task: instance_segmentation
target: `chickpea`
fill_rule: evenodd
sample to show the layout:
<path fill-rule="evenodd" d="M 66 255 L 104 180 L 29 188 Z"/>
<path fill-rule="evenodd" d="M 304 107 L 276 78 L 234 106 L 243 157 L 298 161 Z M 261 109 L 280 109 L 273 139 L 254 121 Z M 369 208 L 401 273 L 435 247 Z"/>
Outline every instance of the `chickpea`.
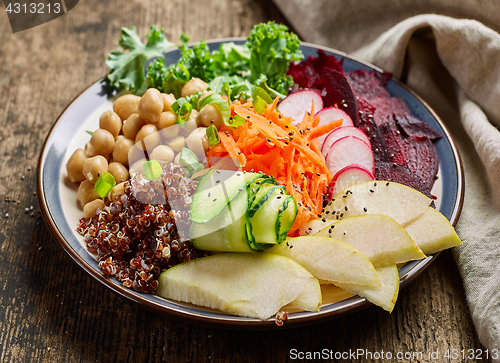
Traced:
<path fill-rule="evenodd" d="M 170 111 L 171 111 L 171 106 L 176 100 L 174 95 L 170 93 L 171 94 L 167 94 L 163 93 L 161 95 L 164 103 L 163 112 Z"/>
<path fill-rule="evenodd" d="M 69 180 L 72 182 L 80 182 L 86 179 L 82 171 L 83 165 L 86 159 L 88 158 L 83 149 L 80 148 L 74 151 L 74 152 L 68 160 L 66 164 L 67 175 Z"/>
<path fill-rule="evenodd" d="M 80 183 L 77 194 L 77 198 L 80 203 L 81 207 L 83 208 L 87 203 L 100 198 L 96 191 L 95 192 L 94 184 L 88 181 L 89 180 L 85 180 Z"/>
<path fill-rule="evenodd" d="M 186 143 L 188 148 L 196 154 L 197 156 L 202 157 L 204 156 L 206 150 L 208 150 L 209 146 L 208 138 L 206 134 L 206 128 L 200 127 L 193 131 L 186 139 Z"/>
<path fill-rule="evenodd" d="M 155 124 L 157 123 L 160 115 L 163 111 L 164 106 L 164 102 L 163 98 L 158 90 L 154 88 L 149 88 L 141 98 L 138 106 L 139 114 L 146 122 Z"/>
<path fill-rule="evenodd" d="M 180 166 L 181 165 L 180 162 L 180 154 L 182 153 L 179 153 L 181 152 L 177 153 L 174 159 L 173 163 Z"/>
<path fill-rule="evenodd" d="M 208 95 L 215 93 L 212 91 L 207 89 L 203 91 L 201 96 L 199 100 L 198 101 L 197 105 L 197 109 L 200 109 L 200 104 L 205 97 L 210 96 Z"/>
<path fill-rule="evenodd" d="M 117 184 L 125 181 L 129 179 L 129 172 L 127 168 L 122 164 L 117 162 L 113 162 L 109 164 L 108 168 L 108 172 L 112 174 Z"/>
<path fill-rule="evenodd" d="M 203 107 L 197 115 L 196 120 L 198 126 L 208 127 L 214 124 L 218 129 L 225 125 L 221 114 L 218 108 L 208 104 Z"/>
<path fill-rule="evenodd" d="M 151 160 L 156 160 L 161 164 L 166 164 L 172 162 L 174 158 L 174 151 L 169 146 L 165 145 L 159 145 L 153 150 L 149 156 Z"/>
<path fill-rule="evenodd" d="M 134 141 L 129 139 L 125 137 L 119 137 L 116 141 L 112 156 L 113 156 L 113 160 L 127 166 L 129 165 L 129 150 L 133 147 L 134 143 Z"/>
<path fill-rule="evenodd" d="M 113 112 L 115 111 L 108 110 L 101 115 L 99 123 L 99 127 L 108 131 L 112 134 L 114 138 L 117 138 L 122 128 L 122 121 L 117 113 Z"/>
<path fill-rule="evenodd" d="M 142 173 L 143 171 L 143 165 L 146 160 L 147 162 L 147 158 L 143 158 L 138 160 L 129 168 L 129 172 L 130 176 L 133 176 L 138 173 Z"/>
<path fill-rule="evenodd" d="M 136 136 L 135 143 L 136 147 L 143 150 L 152 151 L 156 146 L 160 144 L 161 138 L 157 128 L 154 124 L 145 124 L 139 131 Z"/>
<path fill-rule="evenodd" d="M 176 152 L 180 152 L 185 145 L 185 137 L 183 136 L 178 136 L 168 141 L 167 140 L 167 144 L 172 150 Z"/>
<path fill-rule="evenodd" d="M 145 151 L 138 147 L 133 147 L 129 149 L 128 157 L 129 163 L 129 172 L 130 174 L 130 169 L 133 164 L 137 161 L 141 159 L 145 159 L 147 155 L 146 155 Z"/>
<path fill-rule="evenodd" d="M 182 130 L 184 135 L 188 135 L 198 127 L 196 120 L 198 113 L 199 112 L 193 109 L 190 115 L 189 119 L 182 124 Z"/>
<path fill-rule="evenodd" d="M 138 113 L 138 107 L 141 97 L 134 95 L 130 94 L 126 94 L 116 99 L 113 104 L 113 108 L 114 112 L 118 114 L 121 120 L 125 120 L 129 118 L 133 113 Z"/>
<path fill-rule="evenodd" d="M 91 218 L 97 215 L 98 211 L 102 211 L 103 210 L 105 205 L 103 200 L 101 199 L 96 199 L 94 200 L 89 202 L 85 204 L 83 208 L 84 212 L 84 217 L 87 218 Z"/>
<path fill-rule="evenodd" d="M 92 147 L 93 151 L 95 155 L 105 155 L 109 154 L 113 151 L 115 142 L 114 136 L 108 131 L 104 129 L 97 129 L 92 135 L 89 143 Z"/>
<path fill-rule="evenodd" d="M 177 114 L 173 111 L 165 111 L 160 114 L 158 123 L 156 125 L 159 130 L 163 129 L 167 127 L 170 127 L 175 125 L 177 120 Z"/>
<path fill-rule="evenodd" d="M 125 194 L 125 190 L 124 185 L 125 187 L 125 181 L 114 186 L 108 194 L 108 198 L 112 201 L 114 202 L 116 201 L 118 196 Z"/>
<path fill-rule="evenodd" d="M 144 119 L 143 121 L 137 113 L 133 113 L 129 118 L 127 118 L 123 125 L 123 134 L 129 139 L 134 140 L 138 132 L 145 124 Z"/>
<path fill-rule="evenodd" d="M 85 176 L 87 181 L 91 182 L 93 185 L 97 181 L 102 174 L 108 171 L 108 162 L 105 157 L 101 156 L 102 155 L 98 155 L 85 160 L 82 169 L 82 171 Z"/>
<path fill-rule="evenodd" d="M 201 92 L 205 91 L 208 87 L 208 84 L 202 80 L 198 78 L 193 78 L 186 82 L 186 83 L 181 90 L 181 96 L 184 97 L 190 96 L 194 94 L 199 91 Z"/>

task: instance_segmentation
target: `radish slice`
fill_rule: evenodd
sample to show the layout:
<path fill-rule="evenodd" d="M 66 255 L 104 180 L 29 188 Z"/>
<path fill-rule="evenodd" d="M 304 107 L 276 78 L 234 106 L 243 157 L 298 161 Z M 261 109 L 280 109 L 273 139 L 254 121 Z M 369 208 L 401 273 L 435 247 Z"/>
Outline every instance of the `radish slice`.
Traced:
<path fill-rule="evenodd" d="M 347 113 L 340 109 L 335 107 L 328 107 L 322 109 L 315 114 L 315 117 L 320 117 L 320 120 L 318 126 L 321 126 L 337 120 L 342 119 L 343 121 L 342 126 L 353 126 L 353 122 Z M 319 148 L 321 149 L 324 141 L 328 135 L 328 133 L 317 138 L 316 139 L 318 143 Z"/>
<path fill-rule="evenodd" d="M 336 141 L 330 148 L 326 157 L 326 165 L 332 174 L 334 175 L 343 168 L 352 164 L 359 164 L 367 168 L 374 175 L 374 159 L 371 147 L 361 140 L 352 136 L 346 136 Z"/>
<path fill-rule="evenodd" d="M 351 164 L 339 170 L 334 176 L 328 187 L 328 193 L 331 198 L 336 196 L 344 189 L 352 185 L 360 182 L 371 181 L 375 180 L 374 175 L 365 167 L 359 164 Z"/>
<path fill-rule="evenodd" d="M 321 97 L 319 91 L 313 90 L 302 90 L 289 95 L 280 102 L 278 106 L 279 111 L 285 116 L 292 118 L 295 121 L 292 123 L 296 124 L 300 123 L 303 119 L 305 112 L 311 112 L 313 100 L 314 102 L 314 108 L 315 112 L 323 108 L 323 102 Z"/>
<path fill-rule="evenodd" d="M 325 139 L 322 147 L 322 151 L 323 155 L 326 155 L 333 144 L 338 140 L 344 137 L 349 136 L 355 137 L 361 140 L 370 146 L 370 142 L 368 138 L 364 132 L 357 128 L 352 126 L 342 126 L 335 129 L 329 133 Z"/>

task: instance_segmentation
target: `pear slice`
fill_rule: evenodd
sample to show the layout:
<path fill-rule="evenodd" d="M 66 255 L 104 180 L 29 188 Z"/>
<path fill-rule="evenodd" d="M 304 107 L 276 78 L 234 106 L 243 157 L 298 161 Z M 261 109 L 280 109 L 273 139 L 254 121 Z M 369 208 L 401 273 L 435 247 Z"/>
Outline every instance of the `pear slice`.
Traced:
<path fill-rule="evenodd" d="M 322 296 L 321 287 L 318 279 L 314 279 L 315 283 L 307 283 L 303 289 L 295 299 L 289 305 L 289 306 L 298 308 L 307 311 L 315 312 L 319 312 L 321 306 L 322 300 Z"/>
<path fill-rule="evenodd" d="M 419 217 L 426 211 L 432 200 L 423 194 L 414 189 L 398 183 L 382 181 L 368 181 L 355 184 L 345 189 L 334 198 L 325 208 L 320 218 L 333 219 L 340 219 L 351 216 L 371 214 L 382 214 L 391 217 L 404 227 Z"/>
<path fill-rule="evenodd" d="M 274 246 L 264 252 L 285 256 L 297 262 L 317 278 L 323 280 L 340 282 L 372 286 L 379 286 L 378 277 L 372 264 L 367 257 L 362 254 L 355 248 L 337 239 L 324 237 L 310 236 L 301 236 L 303 237 L 290 238 L 278 245 Z"/>
<path fill-rule="evenodd" d="M 302 224 L 298 229 L 299 236 L 310 236 L 314 235 L 324 228 L 329 226 L 335 221 L 331 219 L 320 218 L 316 218 L 318 219 L 312 219 Z"/>
<path fill-rule="evenodd" d="M 425 254 L 432 254 L 448 248 L 454 247 L 462 244 L 455 230 L 447 218 L 438 211 L 429 206 L 425 213 L 411 223 L 405 228 L 407 232 L 413 240 Z"/>
<path fill-rule="evenodd" d="M 175 266 L 165 271 L 160 275 L 157 293 L 161 297 L 208 307 L 221 310 L 227 313 L 264 320 L 275 314 L 285 305 L 297 299 L 304 289 L 310 296 L 310 300 L 305 302 L 302 296 L 302 305 L 313 306 L 311 310 L 316 311 L 321 302 L 321 293 L 318 281 L 306 269 L 287 257 L 271 254 L 255 253 L 222 253 L 189 261 Z"/>
<path fill-rule="evenodd" d="M 369 259 L 375 268 L 398 264 L 412 260 L 418 260 L 426 257 L 411 238 L 402 226 L 393 219 L 387 216 L 378 214 L 370 214 L 368 215 L 356 216 L 342 219 L 334 222 L 320 231 L 314 236 L 321 236 L 334 238 L 341 240 L 357 249 Z"/>
<path fill-rule="evenodd" d="M 396 265 L 393 265 L 376 269 L 381 285 L 378 287 L 369 287 L 351 284 L 333 283 L 337 286 L 353 294 L 356 294 L 367 299 L 367 300 L 389 312 L 392 312 L 398 296 L 399 290 L 399 273 Z"/>

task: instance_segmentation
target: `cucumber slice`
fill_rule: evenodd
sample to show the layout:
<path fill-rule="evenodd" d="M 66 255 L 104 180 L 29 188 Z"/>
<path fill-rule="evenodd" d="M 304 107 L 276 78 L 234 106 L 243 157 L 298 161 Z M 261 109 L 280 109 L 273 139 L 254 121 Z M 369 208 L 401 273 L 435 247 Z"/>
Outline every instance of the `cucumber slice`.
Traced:
<path fill-rule="evenodd" d="M 282 205 L 281 208 L 283 212 L 278 216 L 276 227 L 278 235 L 278 239 L 280 243 L 287 237 L 287 234 L 294 222 L 296 218 L 298 212 L 298 208 L 297 204 L 295 200 L 292 196 L 288 195 Z"/>
<path fill-rule="evenodd" d="M 242 192 L 230 203 L 226 207 L 221 213 L 207 223 L 192 223 L 190 230 L 191 239 L 194 247 L 201 250 L 218 251 L 222 252 L 226 251 L 237 252 L 253 252 L 248 240 L 246 227 L 247 223 L 246 211 L 247 209 L 247 196 L 245 192 Z"/>
<path fill-rule="evenodd" d="M 205 223 L 211 220 L 221 213 L 231 201 L 235 199 L 239 194 L 245 190 L 247 185 L 262 175 L 258 173 L 248 173 L 226 170 L 212 170 L 204 175 L 200 181 L 191 205 L 191 220 L 196 223 Z"/>
<path fill-rule="evenodd" d="M 279 190 L 280 194 L 284 195 L 285 189 L 285 187 L 281 185 L 271 185 L 267 185 L 262 187 L 261 189 L 262 193 L 260 193 L 261 197 L 256 197 L 253 204 L 249 209 L 248 214 L 249 212 L 249 217 L 253 217 L 258 210 L 262 207 L 264 203 L 266 203 L 271 196 Z"/>
<path fill-rule="evenodd" d="M 255 201 L 260 199 L 265 192 L 271 187 L 275 185 L 280 185 L 275 178 L 265 175 L 264 176 L 253 181 L 249 186 L 249 205 L 251 209 Z M 262 189 L 266 188 L 266 190 Z"/>
<path fill-rule="evenodd" d="M 279 188 L 275 188 L 272 193 L 256 212 L 251 216 L 249 218 L 252 228 L 252 232 L 255 242 L 267 244 L 279 244 L 283 239 L 281 235 L 280 236 L 282 215 L 284 212 L 283 205 L 288 196 L 283 193 L 283 189 Z"/>

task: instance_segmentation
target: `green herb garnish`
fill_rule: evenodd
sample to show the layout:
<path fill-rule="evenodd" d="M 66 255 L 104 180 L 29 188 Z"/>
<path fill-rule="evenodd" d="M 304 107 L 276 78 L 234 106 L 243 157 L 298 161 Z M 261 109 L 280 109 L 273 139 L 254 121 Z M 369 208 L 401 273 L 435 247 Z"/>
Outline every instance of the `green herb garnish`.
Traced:
<path fill-rule="evenodd" d="M 111 173 L 107 172 L 105 172 L 99 177 L 94 186 L 95 189 L 98 195 L 102 198 L 106 197 L 111 190 L 116 184 L 116 183 L 115 179 Z"/>

